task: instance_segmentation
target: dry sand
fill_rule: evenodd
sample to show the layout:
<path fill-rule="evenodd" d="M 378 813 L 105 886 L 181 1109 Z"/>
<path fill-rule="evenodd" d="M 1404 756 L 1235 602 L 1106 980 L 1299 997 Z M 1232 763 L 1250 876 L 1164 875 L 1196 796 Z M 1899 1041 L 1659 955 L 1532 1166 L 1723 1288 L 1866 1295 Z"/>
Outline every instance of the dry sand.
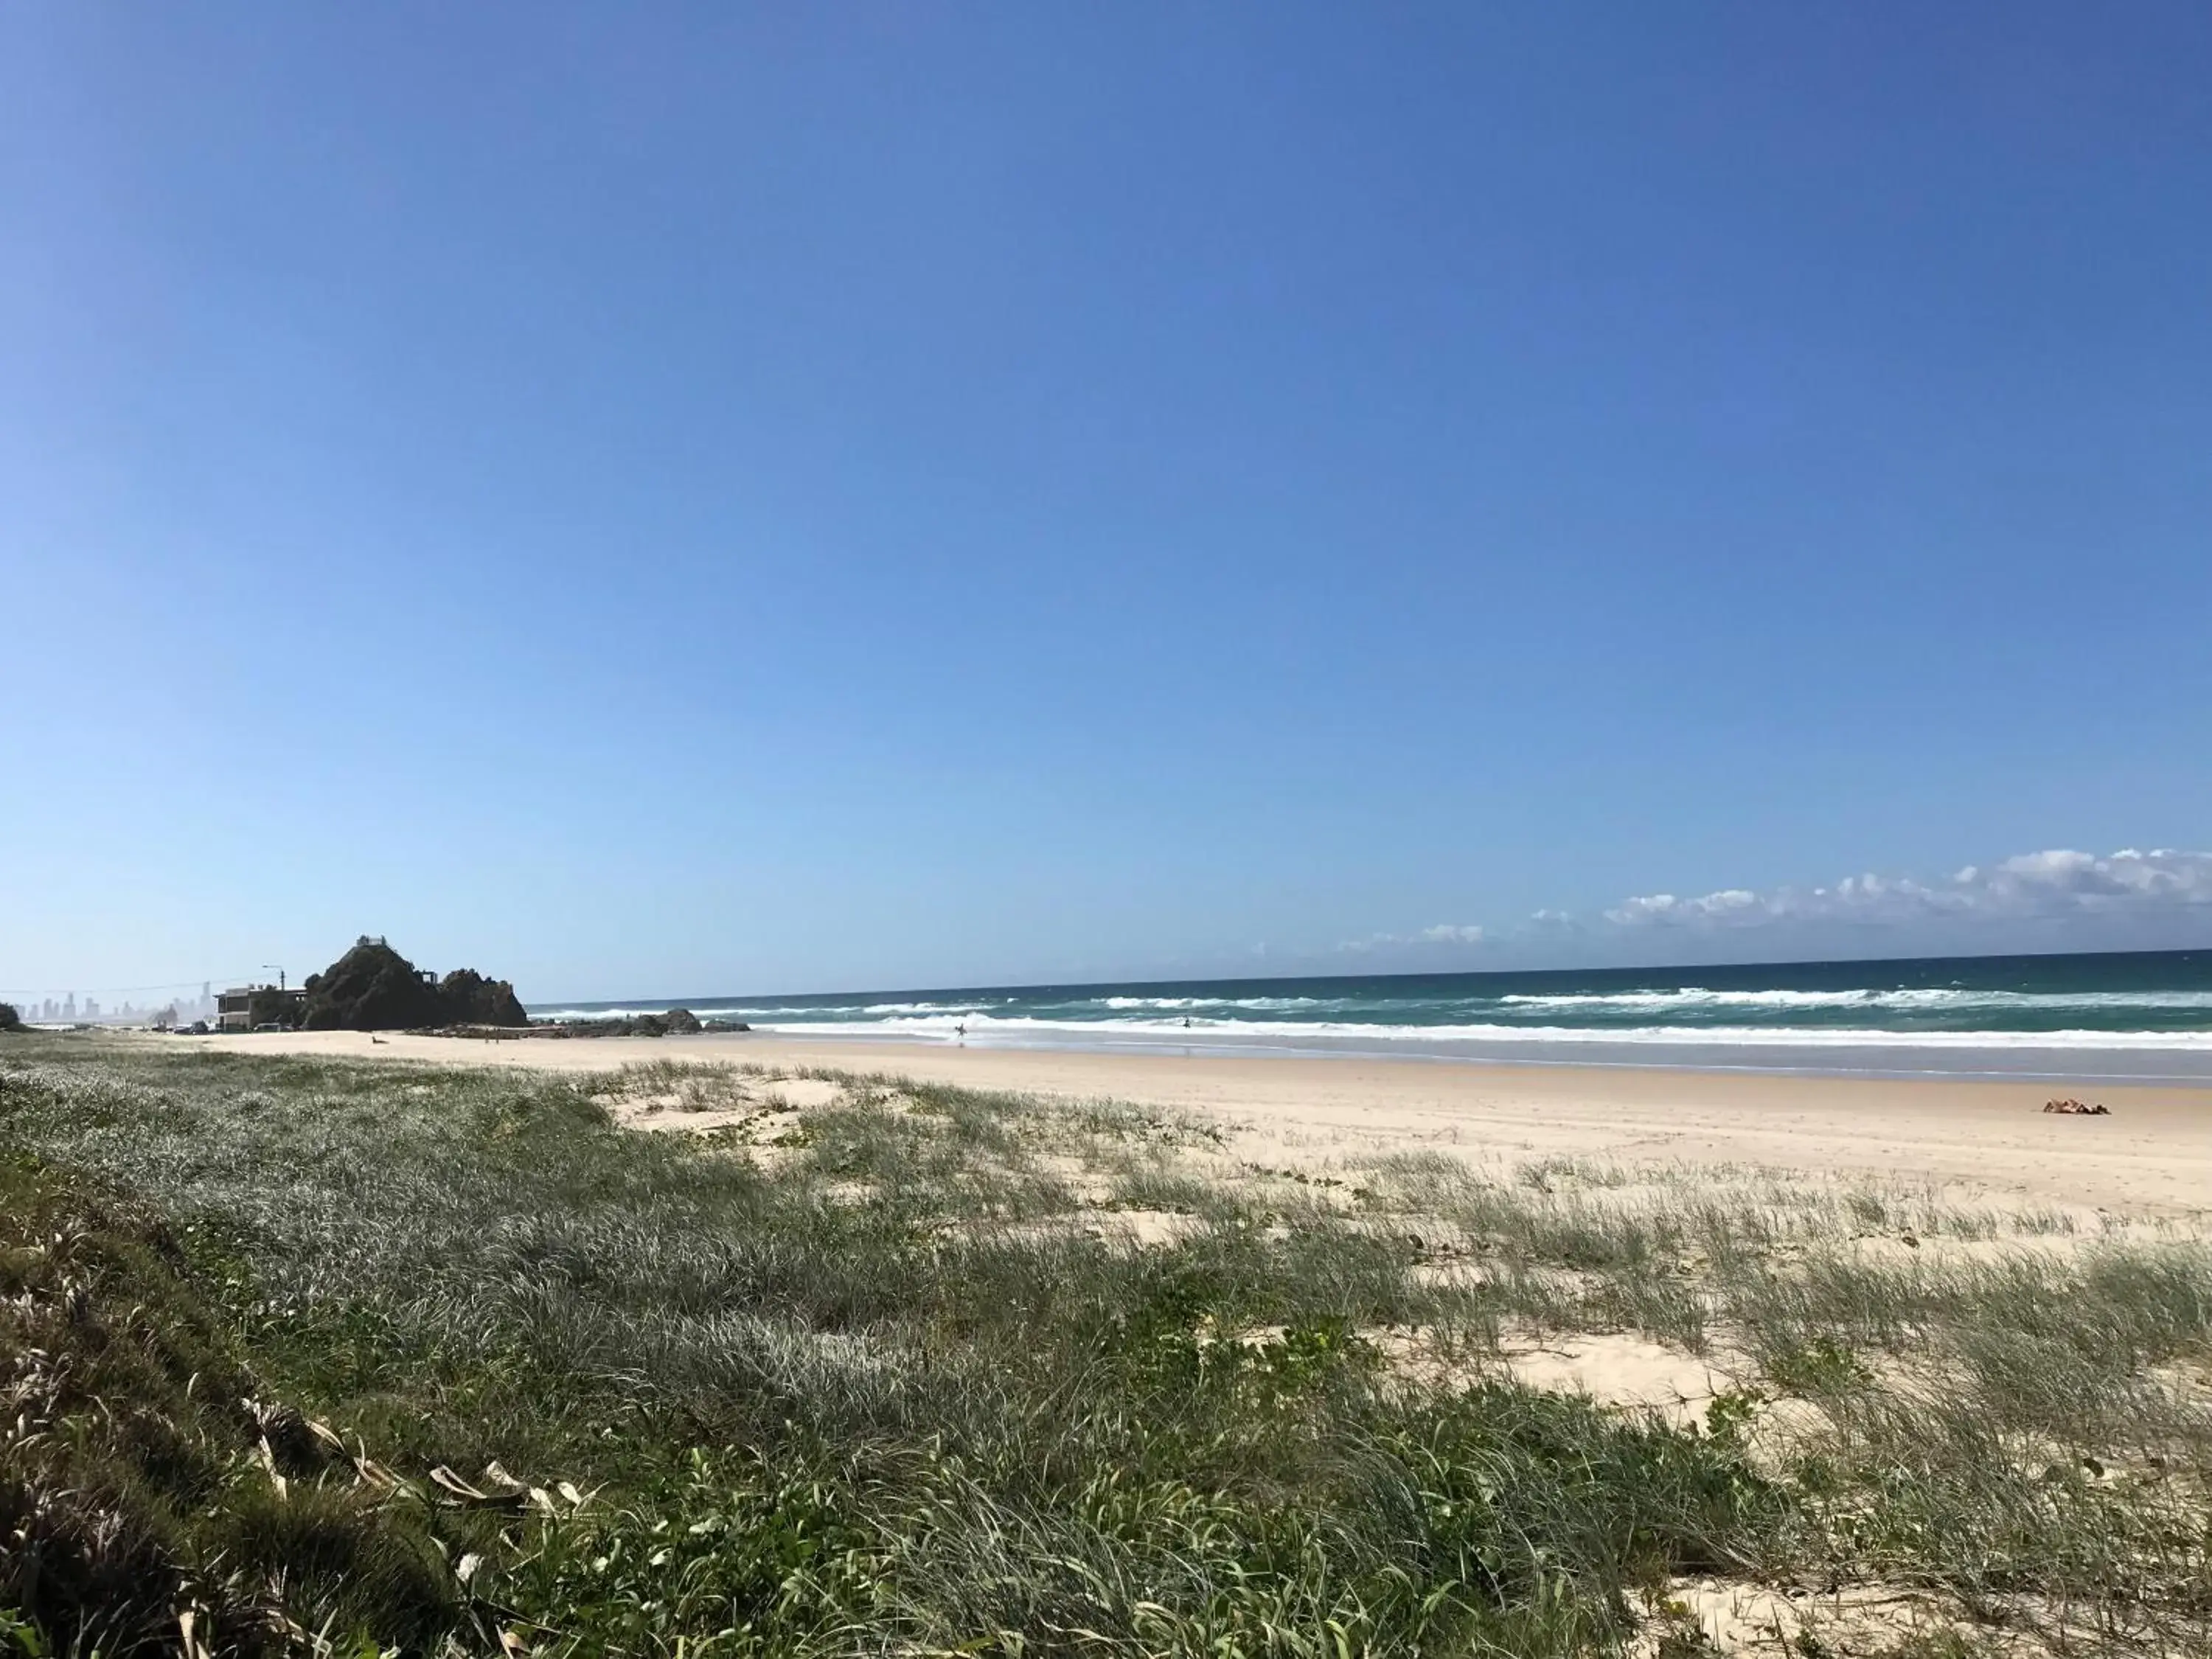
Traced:
<path fill-rule="evenodd" d="M 2045 1115 L 2043 1100 L 2067 1090 L 2031 1081 L 1906 1080 L 1580 1066 L 1509 1066 L 1405 1060 L 1036 1051 L 740 1034 L 661 1038 L 471 1040 L 333 1032 L 198 1038 L 204 1046 L 258 1052 L 592 1070 L 658 1059 L 877 1073 L 971 1086 L 1197 1109 L 1237 1125 L 1251 1142 L 1304 1166 L 1358 1160 L 1390 1150 L 1431 1149 L 1504 1163 L 1567 1156 L 1619 1164 L 1741 1164 L 1816 1176 L 1863 1174 L 1940 1188 L 1955 1197 L 2172 1216 L 2212 1212 L 2212 1089 L 2106 1085 L 2094 1092 L 2112 1109 L 2107 1118 Z"/>

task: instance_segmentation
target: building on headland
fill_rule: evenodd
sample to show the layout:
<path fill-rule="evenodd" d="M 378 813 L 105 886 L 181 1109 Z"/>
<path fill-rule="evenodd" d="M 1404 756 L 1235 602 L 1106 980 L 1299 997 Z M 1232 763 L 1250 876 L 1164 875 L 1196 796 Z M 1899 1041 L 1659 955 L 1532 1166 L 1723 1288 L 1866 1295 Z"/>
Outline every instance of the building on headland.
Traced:
<path fill-rule="evenodd" d="M 251 1030 L 258 1024 L 297 1024 L 297 1013 L 306 998 L 305 989 L 266 984 L 228 988 L 216 998 L 216 1030 L 226 1032 Z"/>

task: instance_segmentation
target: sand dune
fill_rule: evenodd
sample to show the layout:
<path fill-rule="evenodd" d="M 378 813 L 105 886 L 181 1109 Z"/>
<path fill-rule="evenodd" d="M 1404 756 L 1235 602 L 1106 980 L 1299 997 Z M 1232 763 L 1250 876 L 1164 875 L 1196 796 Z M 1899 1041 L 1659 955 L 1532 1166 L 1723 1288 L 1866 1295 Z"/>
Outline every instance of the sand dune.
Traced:
<path fill-rule="evenodd" d="M 1153 1103 L 1215 1113 L 1300 1163 L 1368 1156 L 1384 1147 L 1431 1148 L 1503 1160 L 1571 1156 L 1626 1162 L 1750 1164 L 1802 1173 L 1869 1173 L 2016 1200 L 2171 1214 L 2212 1209 L 2212 1089 L 2109 1085 L 2097 1093 L 2112 1109 L 2105 1118 L 2048 1116 L 2039 1110 L 2051 1086 L 2029 1081 L 1890 1080 L 1591 1067 L 1512 1067 L 1416 1061 L 1045 1052 L 740 1034 L 664 1038 L 497 1042 L 330 1032 L 206 1038 L 204 1045 L 240 1050 L 596 1070 L 656 1058 L 885 1073 L 970 1086 Z"/>

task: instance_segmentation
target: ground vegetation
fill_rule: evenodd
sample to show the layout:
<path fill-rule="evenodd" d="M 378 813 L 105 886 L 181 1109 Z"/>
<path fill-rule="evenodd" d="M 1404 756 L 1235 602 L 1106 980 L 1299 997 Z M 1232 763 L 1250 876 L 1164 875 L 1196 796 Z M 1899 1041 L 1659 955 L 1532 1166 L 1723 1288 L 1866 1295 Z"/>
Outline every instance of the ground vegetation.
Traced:
<path fill-rule="evenodd" d="M 1115 1104 L 994 1097 L 885 1079 L 659 1063 L 595 1075 L 241 1056 L 124 1039 L 31 1036 L 0 1062 L 0 1651 L 818 1654 L 1695 1655 L 1719 1644 L 1793 1655 L 2154 1654 L 2212 1650 L 2206 1506 L 2212 1258 L 2189 1226 L 1963 1205 L 1908 1188 L 1422 1155 L 1340 1165 L 1257 1146 L 1209 1121 Z M 1574 1364 L 1609 1346 L 1666 1359 L 1680 1386 L 1632 1398 Z"/>

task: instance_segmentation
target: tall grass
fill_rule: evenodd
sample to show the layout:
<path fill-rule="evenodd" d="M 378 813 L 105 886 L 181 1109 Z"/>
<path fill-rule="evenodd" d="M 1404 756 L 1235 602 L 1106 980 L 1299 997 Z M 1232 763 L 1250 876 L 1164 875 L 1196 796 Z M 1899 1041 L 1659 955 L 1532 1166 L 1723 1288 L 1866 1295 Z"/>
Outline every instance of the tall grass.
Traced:
<path fill-rule="evenodd" d="M 1685 1577 L 1920 1587 L 1978 1616 L 2134 1652 L 2205 1635 L 2212 1598 L 2201 1523 L 2207 1419 L 2166 1370 L 2203 1354 L 2212 1271 L 2197 1246 L 2086 1243 L 2068 1254 L 1895 1261 L 1852 1254 L 1873 1197 L 1690 1187 L 1565 1165 L 1510 1181 L 1431 1158 L 1299 1181 L 1243 1173 L 1218 1130 L 1168 1115 L 856 1079 L 793 1121 L 768 1077 L 673 1066 L 610 1078 L 228 1056 L 174 1048 L 32 1038 L 0 1048 L 0 1147 L 14 1161 L 0 1341 L 18 1389 L 40 1387 L 37 1438 L 0 1442 L 0 1515 L 41 1515 L 37 1572 L 0 1573 L 0 1607 L 56 1650 L 175 1650 L 181 1609 L 232 1644 L 688 1653 L 1577 1653 L 1626 1650 Z M 1533 1328 L 1630 1331 L 1740 1355 L 1756 1379 L 1700 1427 L 1519 1385 L 1498 1344 Z M 609 1104 L 645 1097 L 757 1115 L 699 1139 L 618 1128 Z M 1779 1449 L 1759 1439 L 1761 1396 L 1816 1401 L 1820 1431 Z M 1175 1212 L 1179 1226 L 1141 1247 L 1111 1224 L 1117 1212 Z M 131 1541 L 135 1601 L 94 1534 Z M 1407 1340 L 1443 1364 L 1401 1364 Z"/>

